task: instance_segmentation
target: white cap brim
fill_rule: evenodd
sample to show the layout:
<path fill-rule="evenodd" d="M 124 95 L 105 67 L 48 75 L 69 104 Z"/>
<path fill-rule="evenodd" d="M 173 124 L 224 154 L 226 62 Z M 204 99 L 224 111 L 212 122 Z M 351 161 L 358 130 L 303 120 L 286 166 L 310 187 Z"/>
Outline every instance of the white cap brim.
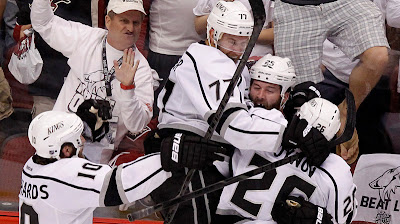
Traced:
<path fill-rule="evenodd" d="M 123 13 L 127 11 L 134 10 L 142 12 L 145 15 L 147 15 L 143 7 L 144 6 L 139 5 L 135 3 L 126 3 L 126 2 L 123 4 L 115 5 L 107 8 L 107 12 L 108 14 L 111 10 L 117 14 L 119 14 Z"/>

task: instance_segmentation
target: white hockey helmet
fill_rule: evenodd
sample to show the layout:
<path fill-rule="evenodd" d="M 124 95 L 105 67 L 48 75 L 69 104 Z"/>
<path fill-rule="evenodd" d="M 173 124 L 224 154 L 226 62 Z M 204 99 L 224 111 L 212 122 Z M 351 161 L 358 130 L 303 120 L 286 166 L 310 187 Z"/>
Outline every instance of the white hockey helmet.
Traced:
<path fill-rule="evenodd" d="M 272 56 L 271 54 L 267 54 L 260 59 L 251 67 L 250 71 L 251 79 L 257 80 L 270 83 L 276 84 L 281 86 L 281 105 L 282 107 L 282 102 L 284 98 L 286 91 L 294 85 L 296 81 L 296 76 L 294 68 L 290 59 L 288 58 L 284 58 L 276 56 Z"/>
<path fill-rule="evenodd" d="M 319 130 L 326 138 L 329 142 L 333 138 L 338 131 L 341 125 L 340 120 L 340 112 L 337 106 L 329 101 L 325 99 L 321 98 L 315 98 L 307 102 L 302 105 L 297 113 L 300 119 L 304 119 L 313 127 Z"/>
<path fill-rule="evenodd" d="M 83 121 L 76 115 L 77 114 L 59 111 L 48 111 L 40 114 L 33 119 L 29 126 L 28 133 L 28 137 L 31 144 L 36 150 L 36 154 L 43 158 L 56 159 L 60 159 L 61 146 L 65 143 L 72 143 L 77 150 L 76 154 L 78 155 L 80 147 L 82 146 L 81 134 L 83 130 Z"/>
<path fill-rule="evenodd" d="M 216 47 L 218 46 L 217 42 L 222 36 L 225 33 L 238 36 L 251 36 L 253 29 L 254 22 L 252 14 L 249 11 L 240 1 L 227 2 L 222 0 L 217 3 L 212 10 L 208 17 L 207 22 L 207 39 L 211 44 L 210 31 L 212 29 L 214 29 L 214 43 Z"/>

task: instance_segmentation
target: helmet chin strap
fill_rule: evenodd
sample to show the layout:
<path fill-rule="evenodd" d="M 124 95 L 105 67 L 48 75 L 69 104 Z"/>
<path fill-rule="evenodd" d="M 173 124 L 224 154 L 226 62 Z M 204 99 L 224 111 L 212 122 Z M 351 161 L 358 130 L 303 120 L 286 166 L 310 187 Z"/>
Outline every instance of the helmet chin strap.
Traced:
<path fill-rule="evenodd" d="M 82 140 L 80 140 L 78 147 L 77 149 L 76 147 L 76 152 L 74 156 L 72 157 L 79 157 L 80 152 L 84 151 L 83 150 L 83 145 L 84 147 Z"/>
<path fill-rule="evenodd" d="M 281 100 L 280 106 L 279 110 L 282 111 L 283 111 L 285 107 L 286 101 L 284 103 L 283 100 Z"/>
<path fill-rule="evenodd" d="M 76 149 L 76 151 L 75 155 L 71 156 L 74 157 L 78 157 L 79 159 L 79 153 L 84 149 L 81 147 L 78 148 L 80 149 Z"/>
<path fill-rule="evenodd" d="M 284 95 L 281 95 L 281 99 L 280 106 L 279 110 L 283 112 L 284 109 L 287 101 L 288 101 L 288 97 L 285 101 L 285 99 Z"/>

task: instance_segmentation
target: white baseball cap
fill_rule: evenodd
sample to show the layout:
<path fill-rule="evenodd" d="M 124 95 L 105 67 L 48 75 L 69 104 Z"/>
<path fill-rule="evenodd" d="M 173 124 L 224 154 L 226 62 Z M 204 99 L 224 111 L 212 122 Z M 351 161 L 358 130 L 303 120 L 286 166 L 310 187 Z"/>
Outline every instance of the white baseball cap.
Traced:
<path fill-rule="evenodd" d="M 143 7 L 143 1 L 141 0 L 110 0 L 107 7 L 107 12 L 108 14 L 111 10 L 117 14 L 120 14 L 130 10 L 136 10 L 141 12 L 145 15 L 146 15 L 145 11 Z"/>

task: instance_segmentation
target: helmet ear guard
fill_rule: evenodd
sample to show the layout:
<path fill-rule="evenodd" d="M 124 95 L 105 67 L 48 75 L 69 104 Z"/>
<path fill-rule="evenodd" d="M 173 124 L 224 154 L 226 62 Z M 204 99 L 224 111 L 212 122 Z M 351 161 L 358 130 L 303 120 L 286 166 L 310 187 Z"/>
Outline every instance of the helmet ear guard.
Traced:
<path fill-rule="evenodd" d="M 65 143 L 72 143 L 77 150 L 76 154 L 78 154 L 82 145 L 81 135 L 83 130 L 83 121 L 76 115 L 77 114 L 59 111 L 48 111 L 40 114 L 33 119 L 28 129 L 28 137 L 31 144 L 36 150 L 36 154 L 41 157 L 51 159 L 60 159 L 61 146 Z"/>

